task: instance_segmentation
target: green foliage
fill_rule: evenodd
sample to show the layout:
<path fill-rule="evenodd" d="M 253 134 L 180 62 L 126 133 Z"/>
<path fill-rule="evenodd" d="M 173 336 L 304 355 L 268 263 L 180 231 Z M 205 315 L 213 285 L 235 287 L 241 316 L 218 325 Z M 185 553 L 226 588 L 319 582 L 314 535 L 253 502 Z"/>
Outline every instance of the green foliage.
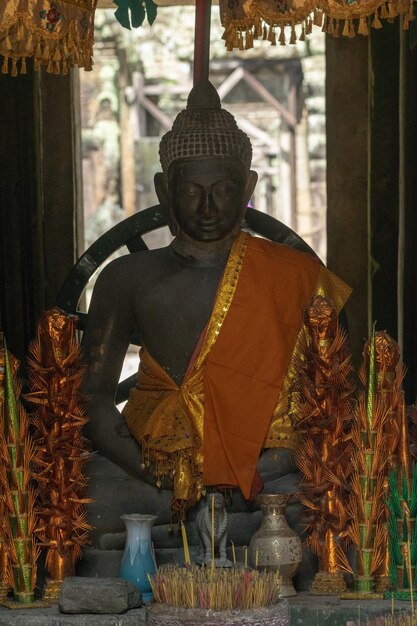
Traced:
<path fill-rule="evenodd" d="M 408 488 L 405 473 L 395 469 L 391 470 L 388 480 L 388 498 L 386 503 L 389 511 L 387 523 L 388 532 L 389 568 L 389 578 L 397 590 L 399 584 L 397 572 L 397 566 L 403 569 L 403 585 L 405 589 L 410 587 L 408 558 L 404 553 L 404 549 L 409 547 L 411 564 L 415 567 L 417 560 L 417 526 L 415 522 L 417 505 L 417 467 L 415 463 L 413 467 L 410 493 Z M 417 581 L 417 575 L 414 575 L 413 587 Z M 398 489 L 401 484 L 401 493 Z"/>
<path fill-rule="evenodd" d="M 397 471 L 394 469 L 390 472 L 388 481 L 389 483 L 389 495 L 388 506 L 394 517 L 395 518 L 402 518 L 403 514 L 402 508 L 397 486 L 398 482 Z"/>
<path fill-rule="evenodd" d="M 152 25 L 156 18 L 157 14 L 157 5 L 151 0 L 113 0 L 118 7 L 115 12 L 115 17 L 124 28 L 131 29 L 131 26 L 136 28 L 142 25 L 146 17 L 149 24 Z"/>
<path fill-rule="evenodd" d="M 417 465 L 413 465 L 413 469 L 411 489 L 412 490 L 410 502 L 410 517 L 413 518 L 417 517 Z"/>

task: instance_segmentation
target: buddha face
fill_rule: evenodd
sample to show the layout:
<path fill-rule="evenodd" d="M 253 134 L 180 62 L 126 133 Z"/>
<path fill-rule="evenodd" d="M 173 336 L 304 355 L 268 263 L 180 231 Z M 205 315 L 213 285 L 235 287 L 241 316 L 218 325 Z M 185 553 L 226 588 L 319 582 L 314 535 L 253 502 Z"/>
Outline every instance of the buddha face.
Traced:
<path fill-rule="evenodd" d="M 247 178 L 240 163 L 227 159 L 216 157 L 177 161 L 172 166 L 169 173 L 169 194 L 172 211 L 180 229 L 193 240 L 204 242 L 219 241 L 237 233 L 240 227 L 247 200 Z"/>

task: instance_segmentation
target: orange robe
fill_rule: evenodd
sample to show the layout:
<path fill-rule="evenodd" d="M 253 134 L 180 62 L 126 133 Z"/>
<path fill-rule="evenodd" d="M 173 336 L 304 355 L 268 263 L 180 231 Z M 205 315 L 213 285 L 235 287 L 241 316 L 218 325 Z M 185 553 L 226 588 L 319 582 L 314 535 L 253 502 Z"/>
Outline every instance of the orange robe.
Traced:
<path fill-rule="evenodd" d="M 302 313 L 312 296 L 318 293 L 332 298 L 339 311 L 350 294 L 350 288 L 312 257 L 288 247 L 258 238 L 242 232 L 234 242 L 199 353 L 186 375 L 182 384 L 178 386 L 145 349 L 141 349 L 141 360 L 136 388 L 131 390 L 128 402 L 123 412 L 130 431 L 142 446 L 145 461 L 153 465 L 158 483 L 165 475 L 173 478 L 174 498 L 192 504 L 199 499 L 205 485 L 225 485 L 239 487 L 246 498 L 250 497 L 256 475 L 256 464 L 262 449 L 268 447 L 296 448 L 296 442 L 289 415 L 289 391 L 293 374 L 291 362 L 302 326 Z"/>

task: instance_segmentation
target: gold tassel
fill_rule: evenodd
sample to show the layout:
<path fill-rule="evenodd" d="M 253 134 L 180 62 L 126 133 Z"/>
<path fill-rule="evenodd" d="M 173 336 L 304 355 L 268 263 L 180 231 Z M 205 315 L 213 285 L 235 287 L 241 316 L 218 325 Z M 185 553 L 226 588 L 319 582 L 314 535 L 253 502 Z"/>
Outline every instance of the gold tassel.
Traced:
<path fill-rule="evenodd" d="M 50 52 L 50 50 L 48 44 L 46 44 L 44 48 L 42 58 L 45 62 L 49 61 L 51 57 Z"/>
<path fill-rule="evenodd" d="M 68 50 L 67 54 L 74 49 L 75 46 L 73 36 L 71 30 L 68 34 L 67 45 Z"/>
<path fill-rule="evenodd" d="M 39 59 L 36 57 L 35 56 L 34 63 L 34 67 L 35 71 L 38 71 L 40 68 L 40 64 L 41 66 Z"/>
<path fill-rule="evenodd" d="M 263 40 L 267 40 L 267 28 L 265 24 L 264 23 L 263 29 L 263 33 L 262 38 Z"/>
<path fill-rule="evenodd" d="M 300 37 L 299 36 L 299 41 L 305 41 L 305 27 L 303 24 L 302 29 L 302 31 Z"/>
<path fill-rule="evenodd" d="M 328 17 L 326 16 L 324 19 L 322 28 L 322 32 L 327 33 L 329 32 L 328 27 L 329 29 L 329 21 L 330 21 Z M 306 28 L 306 34 L 308 34 L 308 32 Z M 307 28 L 308 28 L 308 22 L 307 24 Z"/>
<path fill-rule="evenodd" d="M 13 57 L 12 60 L 12 68 L 11 75 L 12 77 L 16 77 L 18 73 L 17 70 L 17 61 L 16 57 Z"/>
<path fill-rule="evenodd" d="M 60 62 L 58 61 L 54 63 L 54 72 L 52 72 L 56 75 L 59 75 L 60 73 Z"/>
<path fill-rule="evenodd" d="M 374 14 L 374 18 L 372 24 L 371 23 L 372 28 L 377 29 L 383 28 L 379 18 L 378 11 L 377 9 Z"/>
<path fill-rule="evenodd" d="M 66 60 L 64 60 L 62 64 L 62 73 L 63 75 L 67 75 L 68 73 L 68 64 Z"/>
<path fill-rule="evenodd" d="M 262 29 L 261 20 L 258 18 L 256 18 L 254 25 L 254 38 L 260 38 L 262 35 Z"/>
<path fill-rule="evenodd" d="M 21 67 L 20 74 L 23 75 L 27 74 L 26 57 L 22 57 L 21 62 Z"/>
<path fill-rule="evenodd" d="M 46 71 L 48 72 L 46 73 L 52 74 L 53 72 L 53 63 L 51 58 L 48 63 Z"/>
<path fill-rule="evenodd" d="M 284 26 L 281 26 L 280 34 L 279 38 L 279 42 L 281 46 L 285 46 L 286 42 L 285 35 L 285 30 Z"/>
<path fill-rule="evenodd" d="M 333 35 L 334 31 L 334 23 L 333 19 L 328 18 L 327 21 L 328 21 L 327 25 L 327 29 L 326 32 L 331 35 Z"/>
<path fill-rule="evenodd" d="M 55 51 L 53 57 L 53 61 L 57 62 L 58 61 L 62 60 L 62 56 L 60 51 L 59 46 L 56 46 Z"/>
<path fill-rule="evenodd" d="M 276 45 L 276 40 L 275 29 L 272 27 L 270 27 L 268 36 L 268 40 L 271 44 L 272 45 Z"/>
<path fill-rule="evenodd" d="M 306 23 L 306 31 L 305 31 L 307 35 L 310 35 L 312 32 L 313 20 L 310 18 L 309 17 Z"/>
<path fill-rule="evenodd" d="M 355 37 L 356 33 L 355 34 L 355 29 L 354 22 L 351 20 L 349 20 L 349 30 L 350 28 L 349 37 L 351 38 Z"/>
<path fill-rule="evenodd" d="M 363 16 L 361 16 L 359 23 L 358 30 L 358 34 L 366 36 L 369 34 L 369 31 L 367 23 L 367 18 Z"/>
<path fill-rule="evenodd" d="M 297 39 L 296 34 L 295 27 L 296 26 L 292 25 L 291 30 L 290 42 L 289 43 L 293 45 L 296 44 Z"/>
<path fill-rule="evenodd" d="M 18 41 L 22 41 L 24 38 L 24 31 L 23 24 L 19 23 L 17 30 L 16 36 L 16 40 Z"/>
<path fill-rule="evenodd" d="M 313 17 L 314 25 L 320 27 L 322 26 L 323 20 L 323 13 L 320 11 L 316 9 L 314 11 Z"/>
<path fill-rule="evenodd" d="M 8 65 L 9 57 L 5 56 L 4 55 L 4 59 L 2 69 L 2 74 L 8 74 Z"/>
<path fill-rule="evenodd" d="M 409 20 L 408 16 L 404 16 L 403 23 L 403 27 L 402 25 L 403 30 L 409 30 Z"/>
<path fill-rule="evenodd" d="M 380 15 L 381 19 L 387 19 L 389 16 L 388 10 L 386 4 L 383 4 L 381 7 L 381 11 Z"/>
<path fill-rule="evenodd" d="M 345 18 L 344 25 L 342 33 L 342 36 L 347 37 L 350 35 L 350 31 L 349 20 Z"/>

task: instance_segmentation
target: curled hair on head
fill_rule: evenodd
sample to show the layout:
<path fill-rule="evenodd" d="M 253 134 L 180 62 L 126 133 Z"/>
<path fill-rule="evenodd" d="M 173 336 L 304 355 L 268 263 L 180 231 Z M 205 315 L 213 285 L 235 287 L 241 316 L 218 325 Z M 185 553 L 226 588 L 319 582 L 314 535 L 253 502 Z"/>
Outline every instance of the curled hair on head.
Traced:
<path fill-rule="evenodd" d="M 187 103 L 187 108 L 179 113 L 175 120 L 171 130 L 163 136 L 160 143 L 159 154 L 163 173 L 167 176 L 170 165 L 180 159 L 190 159 L 202 157 L 228 157 L 241 163 L 245 172 L 250 170 L 252 155 L 252 147 L 249 137 L 238 128 L 235 118 L 227 111 L 221 108 L 219 96 L 211 83 L 207 82 L 197 83 L 190 92 Z"/>

